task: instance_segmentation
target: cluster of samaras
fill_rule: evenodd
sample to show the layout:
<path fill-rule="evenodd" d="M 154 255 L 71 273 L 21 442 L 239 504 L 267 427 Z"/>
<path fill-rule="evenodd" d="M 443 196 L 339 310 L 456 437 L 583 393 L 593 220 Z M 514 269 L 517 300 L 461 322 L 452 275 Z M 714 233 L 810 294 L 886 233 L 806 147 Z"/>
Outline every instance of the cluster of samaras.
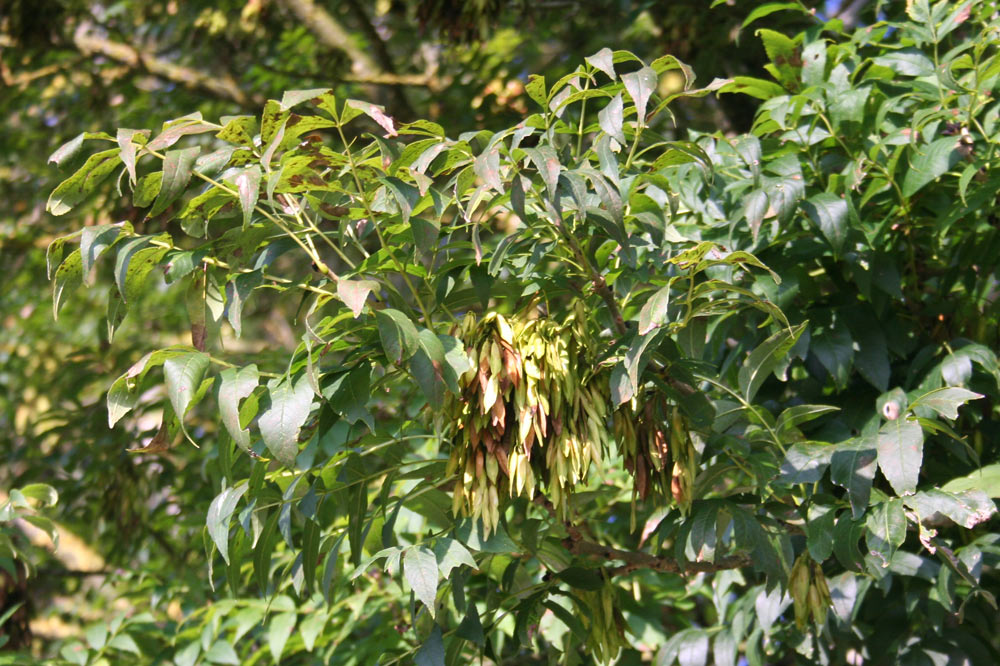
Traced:
<path fill-rule="evenodd" d="M 482 520 L 487 536 L 499 522 L 501 499 L 521 495 L 532 498 L 539 482 L 545 485 L 551 504 L 565 513 L 566 500 L 573 487 L 585 479 L 591 462 L 598 462 L 612 439 L 607 427 L 608 401 L 606 385 L 589 374 L 591 351 L 587 336 L 584 312 L 581 305 L 563 322 L 520 314 L 508 318 L 491 312 L 478 321 L 470 314 L 465 317 L 458 332 L 474 366 L 459 379 L 461 393 L 447 405 L 442 416 L 457 428 L 447 474 L 460 473 L 454 489 L 453 509 L 457 515 L 465 513 Z"/>
<path fill-rule="evenodd" d="M 635 491 L 639 498 L 646 499 L 651 491 L 668 501 L 672 499 L 685 512 L 690 505 L 698 454 L 692 441 L 687 424 L 678 407 L 667 404 L 662 395 L 656 392 L 649 392 L 621 406 L 614 414 L 614 434 L 623 454 L 625 468 L 633 475 Z"/>

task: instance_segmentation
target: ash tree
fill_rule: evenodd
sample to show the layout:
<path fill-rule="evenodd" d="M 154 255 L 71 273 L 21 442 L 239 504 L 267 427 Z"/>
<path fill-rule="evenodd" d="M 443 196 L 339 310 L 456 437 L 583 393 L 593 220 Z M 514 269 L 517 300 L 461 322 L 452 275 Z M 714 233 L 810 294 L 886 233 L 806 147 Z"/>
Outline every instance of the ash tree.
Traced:
<path fill-rule="evenodd" d="M 399 123 L 381 107 L 321 89 L 290 91 L 252 116 L 176 118 L 157 130 L 128 128 L 79 135 L 52 156 L 70 175 L 49 196 L 48 213 L 66 216 L 98 189 L 115 187 L 136 211 L 131 221 L 82 227 L 52 243 L 48 251 L 55 315 L 80 283 L 110 285 L 102 333 L 110 346 L 122 325 L 158 326 L 157 311 L 187 312 L 170 345 L 151 349 L 107 378 L 107 425 L 135 433 L 131 456 L 154 463 L 194 446 L 214 500 L 175 509 L 199 517 L 205 601 L 170 617 L 162 590 L 134 578 L 129 594 L 149 597 L 144 613 L 102 624 L 62 652 L 73 663 L 106 663 L 129 652 L 135 663 L 641 663 L 989 663 L 1000 658 L 996 618 L 998 391 L 997 161 L 1000 73 L 996 19 L 985 3 L 912 0 L 876 24 L 852 28 L 833 18 L 792 36 L 761 28 L 767 72 L 697 83 L 692 69 L 670 55 L 646 63 L 627 51 L 603 48 L 558 81 L 533 75 L 524 87 L 535 107 L 508 130 L 460 133 L 432 121 Z M 670 110 L 678 99 L 724 95 L 760 101 L 750 133 L 673 133 Z M 277 316 L 292 339 L 292 352 L 262 344 L 259 332 Z M 746 25 L 774 11 L 806 11 L 792 2 L 755 8 Z"/>

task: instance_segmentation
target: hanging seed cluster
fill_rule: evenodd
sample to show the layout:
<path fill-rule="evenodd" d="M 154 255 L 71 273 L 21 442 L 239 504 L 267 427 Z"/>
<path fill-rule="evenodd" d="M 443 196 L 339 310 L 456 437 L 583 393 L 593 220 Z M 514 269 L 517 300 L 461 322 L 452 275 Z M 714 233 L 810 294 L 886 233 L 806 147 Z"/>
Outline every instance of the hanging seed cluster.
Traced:
<path fill-rule="evenodd" d="M 684 513 L 691 505 L 693 484 L 697 469 L 697 453 L 684 418 L 678 408 L 667 404 L 660 393 L 648 394 L 641 402 L 638 396 L 614 412 L 614 434 L 621 448 L 626 469 L 633 476 L 635 493 L 641 500 L 654 493 L 668 502 L 671 498 Z"/>
<path fill-rule="evenodd" d="M 453 506 L 456 515 L 467 514 L 483 521 L 486 535 L 494 530 L 499 520 L 502 499 L 517 496 L 533 497 L 537 486 L 543 484 L 554 507 L 566 516 L 566 501 L 574 486 L 584 480 L 592 462 L 599 462 L 611 439 L 607 426 L 607 387 L 590 374 L 592 353 L 583 305 L 579 303 L 571 315 L 560 323 L 546 318 L 531 318 L 526 312 L 508 318 L 491 312 L 478 321 L 470 314 L 465 317 L 457 333 L 464 343 L 474 367 L 460 378 L 460 394 L 444 407 L 442 417 L 457 429 L 447 472 L 460 474 L 454 489 Z"/>
<path fill-rule="evenodd" d="M 801 628 L 805 627 L 811 617 L 816 626 L 823 626 L 826 620 L 828 608 L 832 605 L 831 596 L 821 564 L 814 561 L 807 551 L 798 557 L 793 566 L 789 576 L 788 589 L 793 599 L 796 624 Z"/>

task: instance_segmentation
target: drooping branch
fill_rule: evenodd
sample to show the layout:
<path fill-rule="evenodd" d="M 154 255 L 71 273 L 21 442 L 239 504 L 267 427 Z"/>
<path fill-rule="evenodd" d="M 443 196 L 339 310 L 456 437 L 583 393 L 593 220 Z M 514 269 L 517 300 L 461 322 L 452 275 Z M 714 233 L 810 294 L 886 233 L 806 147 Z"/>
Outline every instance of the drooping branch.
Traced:
<path fill-rule="evenodd" d="M 140 50 L 130 45 L 113 41 L 92 32 L 90 24 L 82 23 L 74 32 L 73 43 L 78 50 L 85 55 L 99 54 L 138 70 L 143 70 L 162 79 L 196 90 L 206 92 L 216 97 L 233 102 L 244 108 L 257 108 L 263 105 L 265 101 L 262 97 L 244 92 L 230 74 L 214 74 L 175 64 L 147 51 Z"/>

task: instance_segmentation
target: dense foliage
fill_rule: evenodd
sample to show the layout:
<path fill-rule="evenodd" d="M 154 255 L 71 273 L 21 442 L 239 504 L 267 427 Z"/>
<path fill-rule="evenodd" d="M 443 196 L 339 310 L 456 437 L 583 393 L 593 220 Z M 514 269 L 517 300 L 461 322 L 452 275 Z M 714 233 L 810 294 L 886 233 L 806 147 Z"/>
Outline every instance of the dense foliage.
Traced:
<path fill-rule="evenodd" d="M 496 663 L 722 663 L 996 663 L 996 511 L 999 380 L 996 192 L 1000 70 L 996 17 L 977 3 L 913 1 L 858 29 L 823 19 L 793 37 L 762 27 L 767 72 L 696 83 L 693 70 L 671 55 L 644 61 L 627 50 L 601 49 L 561 77 L 532 75 L 523 87 L 533 107 L 508 129 L 454 130 L 443 119 L 402 122 L 386 107 L 343 97 L 330 88 L 289 91 L 256 114 L 208 119 L 196 112 L 148 129 L 83 132 L 51 156 L 68 177 L 48 197 L 48 214 L 61 217 L 112 191 L 127 201 L 125 220 L 85 225 L 47 246 L 55 316 L 82 323 L 81 335 L 99 339 L 109 361 L 98 378 L 73 372 L 74 357 L 58 347 L 14 362 L 57 365 L 70 383 L 52 389 L 38 449 L 13 456 L 26 471 L 0 515 L 7 576 L 39 576 L 14 565 L 37 557 L 10 523 L 26 520 L 66 542 L 42 505 L 54 504 L 41 461 L 59 465 L 59 508 L 80 524 L 94 524 L 108 554 L 135 568 L 106 574 L 110 596 L 86 590 L 96 615 L 83 637 L 62 642 L 58 656 L 69 663 L 465 663 L 481 657 Z M 673 130 L 678 104 L 716 98 L 761 101 L 747 134 Z M 755 8 L 747 24 L 777 12 L 802 16 L 802 5 L 782 3 Z M 109 425 L 133 444 L 109 450 Z M 66 433 L 87 434 L 65 450 L 53 444 Z M 105 317 L 89 316 L 97 289 Z M 86 472 L 89 488 L 65 482 Z"/>

